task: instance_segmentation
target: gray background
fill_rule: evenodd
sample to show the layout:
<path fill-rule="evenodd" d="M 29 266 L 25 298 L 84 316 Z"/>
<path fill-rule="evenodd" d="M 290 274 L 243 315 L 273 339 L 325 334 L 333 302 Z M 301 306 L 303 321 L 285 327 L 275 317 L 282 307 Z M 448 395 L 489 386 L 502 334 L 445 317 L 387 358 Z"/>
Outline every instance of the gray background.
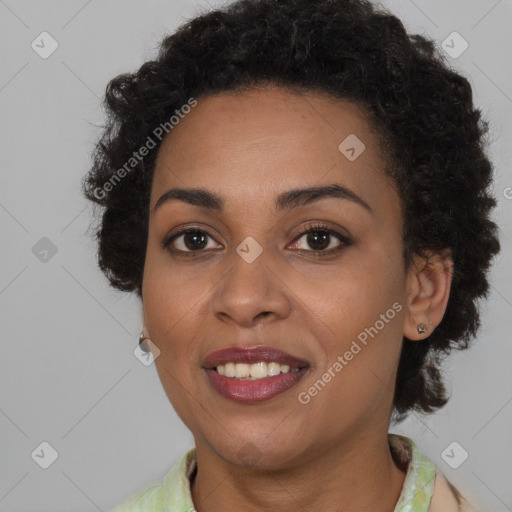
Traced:
<path fill-rule="evenodd" d="M 143 61 L 154 56 L 159 40 L 186 19 L 220 2 L 188 0 L 123 1 L 119 0 L 42 1 L 0 0 L 0 112 L 2 125 L 0 191 L 1 255 L 0 288 L 1 334 L 4 351 L 0 361 L 0 512 L 109 510 L 137 490 L 162 476 L 185 450 L 193 446 L 193 438 L 175 414 L 159 382 L 154 365 L 144 366 L 134 355 L 141 324 L 140 303 L 132 296 L 111 290 L 96 266 L 95 246 L 87 231 L 92 212 L 80 194 L 80 180 L 90 164 L 90 155 L 104 119 L 100 104 L 107 82 L 118 73 L 137 70 Z M 470 45 L 458 58 L 447 57 L 453 67 L 470 78 L 476 103 L 491 121 L 490 154 L 496 166 L 495 190 L 500 204 L 495 218 L 502 227 L 502 251 L 492 270 L 492 296 L 483 306 L 483 326 L 472 350 L 454 354 L 445 367 L 453 397 L 442 411 L 425 419 L 415 414 L 393 431 L 410 436 L 458 487 L 486 511 L 512 511 L 512 398 L 511 345 L 512 287 L 511 256 L 512 188 L 511 151 L 512 120 L 512 0 L 495 0 L 389 0 L 381 3 L 399 15 L 409 31 L 423 33 L 440 43 L 456 30 Z M 440 454 L 455 440 L 470 454 L 465 463 L 452 470 Z M 30 45 L 45 30 L 60 44 L 50 58 L 42 59 Z M 58 452 L 58 459 L 47 469 L 42 469 L 30 455 L 45 440 Z"/>

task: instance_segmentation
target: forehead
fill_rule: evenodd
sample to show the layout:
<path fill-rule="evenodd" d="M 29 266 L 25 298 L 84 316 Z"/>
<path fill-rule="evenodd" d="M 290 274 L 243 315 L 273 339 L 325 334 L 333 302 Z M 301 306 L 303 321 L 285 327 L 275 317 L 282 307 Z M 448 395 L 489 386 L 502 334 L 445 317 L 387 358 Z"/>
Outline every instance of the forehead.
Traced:
<path fill-rule="evenodd" d="M 226 198 L 227 202 L 257 205 L 270 196 L 275 197 L 281 190 L 332 183 L 338 183 L 373 201 L 378 201 L 384 186 L 393 196 L 394 190 L 384 172 L 384 163 L 379 154 L 379 138 L 370 123 L 364 110 L 354 103 L 318 93 L 297 94 L 275 87 L 263 87 L 238 93 L 224 92 L 198 99 L 198 103 L 165 137 L 159 149 L 153 182 L 152 205 L 157 201 L 157 195 L 172 187 L 191 188 L 196 187 L 207 188 Z"/>

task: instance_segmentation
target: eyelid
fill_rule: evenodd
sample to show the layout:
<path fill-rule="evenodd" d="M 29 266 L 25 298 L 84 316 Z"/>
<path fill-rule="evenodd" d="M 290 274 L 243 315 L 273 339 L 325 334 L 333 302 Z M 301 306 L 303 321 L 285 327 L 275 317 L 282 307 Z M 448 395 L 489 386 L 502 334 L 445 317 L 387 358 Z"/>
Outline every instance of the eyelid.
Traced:
<path fill-rule="evenodd" d="M 341 228 L 337 229 L 330 226 L 326 224 L 321 221 L 317 221 L 313 220 L 310 224 L 301 229 L 295 239 L 295 240 L 302 235 L 311 231 L 323 231 L 328 233 L 339 238 L 344 241 L 348 242 L 352 240 L 352 237 L 345 230 Z"/>

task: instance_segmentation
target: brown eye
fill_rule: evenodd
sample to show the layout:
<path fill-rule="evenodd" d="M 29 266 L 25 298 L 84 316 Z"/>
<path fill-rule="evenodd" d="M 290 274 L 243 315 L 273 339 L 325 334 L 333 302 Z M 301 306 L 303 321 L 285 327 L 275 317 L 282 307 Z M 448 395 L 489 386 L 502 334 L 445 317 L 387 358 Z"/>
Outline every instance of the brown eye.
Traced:
<path fill-rule="evenodd" d="M 315 250 L 319 250 L 326 249 L 329 245 L 331 241 L 332 236 L 328 233 L 320 231 L 311 231 L 306 234 L 306 241 L 309 246 L 310 247 Z"/>
<path fill-rule="evenodd" d="M 341 251 L 352 243 L 347 237 L 328 227 L 319 225 L 317 226 L 312 226 L 301 232 L 301 233 L 294 243 L 293 248 L 307 252 L 315 253 L 315 255 L 330 254 L 336 253 Z"/>
<path fill-rule="evenodd" d="M 205 249 L 211 249 L 216 247 L 214 242 L 209 244 L 209 239 L 213 242 L 213 238 L 207 233 L 198 229 L 188 229 L 172 236 L 163 243 L 164 247 L 169 249 L 172 252 L 199 252 Z"/>

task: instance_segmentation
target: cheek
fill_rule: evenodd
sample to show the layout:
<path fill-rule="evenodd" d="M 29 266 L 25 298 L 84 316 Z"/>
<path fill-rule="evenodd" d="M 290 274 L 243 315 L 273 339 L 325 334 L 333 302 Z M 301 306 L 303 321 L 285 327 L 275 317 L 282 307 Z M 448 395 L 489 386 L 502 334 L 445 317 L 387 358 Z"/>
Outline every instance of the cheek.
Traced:
<path fill-rule="evenodd" d="M 197 375 L 193 374 L 192 364 L 198 364 L 192 359 L 191 352 L 201 323 L 195 321 L 198 315 L 197 308 L 202 307 L 204 291 L 200 289 L 197 282 L 184 279 L 183 273 L 173 271 L 169 263 L 154 257 L 149 251 L 146 261 L 143 283 L 143 301 L 144 317 L 152 340 L 161 352 L 155 361 L 155 366 L 164 391 L 177 414 L 186 425 L 190 425 L 195 415 L 200 415 L 200 411 L 195 411 L 196 401 L 189 398 L 198 395 L 198 391 L 194 390 L 197 385 Z"/>
<path fill-rule="evenodd" d="M 148 322 L 161 326 L 169 326 L 173 325 L 186 315 L 187 311 L 191 310 L 200 300 L 201 296 L 204 292 L 199 285 L 199 280 L 195 278 L 191 280 L 189 271 L 183 272 L 183 265 L 174 264 L 168 253 L 162 249 L 154 241 L 148 245 L 143 278 L 143 297 L 144 307 Z"/>
<path fill-rule="evenodd" d="M 377 244 L 356 252 L 322 274 L 297 281 L 298 293 L 308 307 L 306 311 L 308 327 L 314 331 L 324 354 L 318 370 L 319 374 L 330 371 L 334 375 L 325 396 L 326 401 L 318 400 L 317 407 L 332 402 L 341 404 L 364 415 L 364 407 L 371 408 L 387 389 L 394 386 L 393 376 L 397 366 L 401 347 L 404 304 L 403 292 L 405 280 L 399 251 Z"/>
<path fill-rule="evenodd" d="M 371 247 L 362 248 L 346 253 L 346 257 L 340 259 L 339 263 L 328 266 L 320 266 L 313 271 L 302 268 L 293 278 L 294 282 L 293 289 L 297 295 L 307 306 L 312 315 L 323 321 L 330 329 L 332 337 L 340 336 L 342 340 L 355 336 L 363 329 L 372 325 L 396 302 L 402 303 L 405 286 L 405 275 L 403 271 L 399 251 L 388 249 L 379 243 L 373 243 Z M 396 311 L 391 311 L 394 319 Z"/>

